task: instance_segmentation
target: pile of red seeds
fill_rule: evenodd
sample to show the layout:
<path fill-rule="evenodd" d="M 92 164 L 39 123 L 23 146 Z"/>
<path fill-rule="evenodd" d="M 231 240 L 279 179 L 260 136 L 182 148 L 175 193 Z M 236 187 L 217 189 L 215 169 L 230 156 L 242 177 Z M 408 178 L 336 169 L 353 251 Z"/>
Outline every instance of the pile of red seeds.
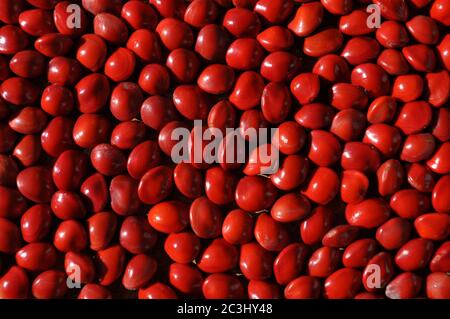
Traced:
<path fill-rule="evenodd" d="M 450 298 L 450 75 L 450 0 L 195 0 L 188 2 L 181 0 L 86 0 L 75 2 L 52 0 L 0 0 L 0 298 L 357 298 Z M 279 171 L 269 176 L 260 175 L 256 165 L 189 163 L 173 164 L 171 132 L 180 126 L 191 129 L 195 119 L 203 120 L 206 129 L 279 127 L 271 147 L 277 147 L 281 154 Z"/>

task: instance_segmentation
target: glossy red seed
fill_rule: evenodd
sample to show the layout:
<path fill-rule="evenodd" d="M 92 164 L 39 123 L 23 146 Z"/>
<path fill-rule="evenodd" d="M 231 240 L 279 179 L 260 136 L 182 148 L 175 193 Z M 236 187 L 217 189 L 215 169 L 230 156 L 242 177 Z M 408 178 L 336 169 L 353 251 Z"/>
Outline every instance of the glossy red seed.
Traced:
<path fill-rule="evenodd" d="M 156 204 L 150 210 L 148 214 L 148 218 L 150 225 L 158 231 L 168 233 L 178 232 L 184 229 L 188 225 L 189 221 L 189 213 L 188 208 L 185 204 L 178 201 L 167 201 Z"/>
<path fill-rule="evenodd" d="M 438 271 L 446 272 L 450 267 L 450 245 L 449 241 L 446 241 L 438 248 L 434 254 L 430 263 L 430 270 L 433 272 L 440 272 Z"/>
<path fill-rule="evenodd" d="M 231 102 L 239 109 L 243 110 L 247 110 L 256 107 L 260 102 L 260 101 L 264 87 L 264 81 L 262 77 L 257 73 L 253 71 L 245 71 L 237 78 L 235 84 L 234 88 L 229 97 L 230 102 Z"/>
<path fill-rule="evenodd" d="M 34 83 L 27 79 L 19 77 L 11 77 L 1 83 L 0 88 L 0 94 L 3 99 L 7 102 L 11 103 L 15 105 L 21 105 L 32 104 L 39 98 L 40 90 Z"/>
<path fill-rule="evenodd" d="M 275 0 L 258 0 L 255 5 L 254 10 L 266 19 L 270 23 L 274 24 L 283 22 L 290 14 L 292 11 L 294 6 L 292 1 Z"/>
<path fill-rule="evenodd" d="M 221 226 L 223 218 L 219 207 L 213 203 L 205 197 L 200 197 L 193 201 L 190 207 L 189 218 L 191 227 L 193 231 L 198 237 L 203 238 L 215 238 L 219 236 L 221 232 Z"/>
<path fill-rule="evenodd" d="M 126 45 L 128 49 L 132 51 L 138 58 L 148 63 L 157 62 L 161 61 L 161 46 L 158 41 L 157 36 L 155 33 L 147 29 L 140 29 L 133 32 L 130 36 L 128 40 Z"/>
<path fill-rule="evenodd" d="M 275 284 L 270 282 L 264 281 L 250 281 L 247 288 L 248 292 L 248 295 L 249 299 L 280 299 L 280 294 L 279 287 Z"/>
<path fill-rule="evenodd" d="M 107 79 L 104 75 L 97 73 L 93 73 L 83 78 L 77 83 L 75 87 L 78 101 L 79 105 L 79 110 L 83 113 L 93 113 L 97 112 L 104 107 L 108 99 L 110 88 L 109 83 Z"/>
<path fill-rule="evenodd" d="M 234 82 L 234 71 L 229 67 L 224 65 L 218 64 L 212 64 L 204 69 L 200 74 L 197 81 L 198 86 L 203 90 L 208 93 L 219 95 L 225 93 L 231 89 Z"/>
<path fill-rule="evenodd" d="M 350 170 L 371 171 L 375 171 L 380 165 L 380 156 L 377 150 L 372 146 L 364 143 L 358 142 L 347 142 L 344 147 L 341 158 L 341 166 L 345 169 Z"/>
<path fill-rule="evenodd" d="M 367 105 L 368 99 L 365 93 L 361 87 L 345 83 L 339 83 L 332 86 L 332 94 L 331 105 L 338 109 L 347 109 L 351 108 L 362 109 Z"/>
<path fill-rule="evenodd" d="M 295 279 L 302 271 L 306 261 L 307 253 L 307 248 L 304 244 L 294 243 L 287 246 L 282 250 L 280 252 L 274 262 L 274 275 L 277 283 L 281 285 L 285 285 Z"/>
<path fill-rule="evenodd" d="M 258 34 L 261 27 L 261 23 L 259 18 L 256 12 L 243 8 L 232 8 L 225 13 L 223 20 L 223 26 L 234 36 L 243 38 L 246 37 L 254 37 Z"/>
<path fill-rule="evenodd" d="M 334 52 L 338 50 L 342 46 L 343 42 L 343 37 L 338 29 L 331 28 L 326 30 L 319 32 L 304 39 L 303 51 L 306 55 L 314 57 L 320 57 Z"/>
<path fill-rule="evenodd" d="M 126 266 L 122 280 L 122 283 L 125 288 L 129 290 L 135 290 L 140 288 L 146 285 L 154 275 L 157 269 L 157 264 L 154 258 L 143 254 L 133 256 Z"/>
<path fill-rule="evenodd" d="M 338 249 L 329 247 L 322 247 L 313 252 L 313 253 L 310 257 L 308 263 L 308 271 L 309 275 L 320 278 L 324 278 L 330 275 L 333 271 L 337 269 L 341 256 L 341 254 Z"/>
<path fill-rule="evenodd" d="M 296 153 L 304 146 L 306 138 L 306 133 L 304 129 L 300 125 L 293 121 L 286 121 L 281 123 L 272 138 L 272 145 L 278 148 L 280 152 L 284 154 L 289 155 Z"/>
<path fill-rule="evenodd" d="M 0 20 L 5 23 L 7 24 L 11 24 L 19 22 L 18 21 L 18 17 L 21 11 L 23 10 L 24 6 L 24 2 L 22 1 L 4 1 L 2 2 L 1 3 L 1 9 L 2 14 L 0 16 Z"/>
<path fill-rule="evenodd" d="M 106 44 L 102 38 L 94 34 L 86 34 L 82 36 L 80 44 L 78 48 L 76 58 L 81 64 L 89 69 L 94 72 L 98 71 L 103 65 L 105 61 L 106 57 Z"/>
<path fill-rule="evenodd" d="M 97 251 L 104 249 L 109 245 L 112 239 L 115 234 L 117 227 L 117 216 L 109 212 L 100 212 L 93 215 L 87 220 L 87 224 L 89 233 L 89 237 L 90 247 L 92 250 Z"/>
<path fill-rule="evenodd" d="M 377 148 L 383 156 L 387 157 L 391 157 L 395 155 L 399 150 L 402 139 L 400 131 L 396 128 L 383 123 L 378 124 L 374 124 L 366 128 L 365 134 L 363 140 L 364 143 L 370 144 Z"/>
<path fill-rule="evenodd" d="M 51 207 L 54 214 L 59 218 L 64 220 L 73 219 L 80 219 L 84 217 L 86 213 L 86 210 L 81 198 L 77 193 L 68 191 L 58 191 L 53 194 L 51 201 Z"/>
<path fill-rule="evenodd" d="M 285 287 L 284 294 L 285 298 L 290 299 L 318 299 L 320 295 L 321 290 L 321 286 L 320 282 L 317 278 L 310 276 L 300 276 L 293 280 Z"/>
<path fill-rule="evenodd" d="M 205 249 L 199 260 L 198 267 L 201 270 L 208 273 L 218 273 L 230 271 L 232 269 L 237 265 L 238 261 L 238 251 L 236 247 L 223 239 L 219 238 L 212 241 Z"/>
<path fill-rule="evenodd" d="M 95 173 L 84 180 L 80 188 L 80 192 L 84 195 L 87 200 L 88 207 L 94 212 L 98 212 L 106 206 L 106 202 L 108 198 L 108 195 L 106 183 L 104 176 L 99 173 Z"/>
<path fill-rule="evenodd" d="M 24 49 L 28 45 L 29 41 L 24 31 L 17 26 L 9 25 L 5 25 L 0 28 L 0 39 L 2 39 L 0 47 L 0 53 L 10 55 L 12 55 Z"/>
<path fill-rule="evenodd" d="M 45 202 L 49 202 L 53 193 L 54 193 L 55 189 L 54 185 L 52 180 L 51 171 L 48 167 L 40 166 L 36 166 L 27 168 L 19 173 L 17 177 L 17 185 L 18 189 L 24 196 L 33 201 L 39 203 Z"/>
<path fill-rule="evenodd" d="M 128 216 L 123 222 L 120 231 L 120 242 L 121 246 L 133 254 L 137 254 L 144 253 L 151 249 L 155 244 L 157 239 L 155 230 L 149 224 L 144 216 Z"/>
<path fill-rule="evenodd" d="M 351 243 L 357 238 L 359 231 L 359 227 L 343 224 L 345 225 L 339 225 L 332 228 L 326 233 L 322 239 L 322 243 L 324 246 L 342 248 L 347 246 Z"/>
<path fill-rule="evenodd" d="M 400 159 L 404 161 L 413 163 L 422 161 L 423 160 L 429 159 L 435 149 L 435 141 L 432 135 L 428 133 L 423 133 L 421 134 L 413 134 L 408 136 L 405 141 L 400 155 Z"/>
<path fill-rule="evenodd" d="M 449 234 L 450 224 L 450 217 L 446 214 L 433 213 L 429 213 L 420 216 L 414 221 L 414 225 L 417 232 L 421 238 L 439 241 L 447 238 Z"/>
<path fill-rule="evenodd" d="M 154 204 L 161 201 L 169 195 L 173 187 L 173 171 L 169 168 L 165 166 L 158 166 L 151 169 L 144 174 L 141 179 L 139 183 L 138 192 L 139 199 L 145 203 L 150 204 Z"/>
<path fill-rule="evenodd" d="M 29 287 L 30 289 L 29 279 L 27 274 L 23 268 L 17 266 L 13 266 L 7 270 L 0 279 L 0 297 L 3 299 L 25 299 L 29 297 Z"/>
<path fill-rule="evenodd" d="M 307 104 L 312 102 L 318 97 L 320 89 L 320 80 L 317 74 L 311 73 L 301 73 L 293 78 L 290 85 L 290 89 L 292 93 L 297 100 L 301 104 Z"/>
<path fill-rule="evenodd" d="M 46 56 L 51 58 L 55 58 L 61 55 L 67 54 L 72 48 L 74 44 L 73 40 L 69 36 L 58 33 L 49 33 L 51 34 L 46 34 L 40 37 L 35 41 L 34 46 L 37 51 Z M 62 67 L 57 65 L 56 61 L 62 61 L 60 58 L 55 60 L 51 60 L 52 64 L 51 65 L 55 67 Z M 70 67 L 74 68 L 75 71 L 79 72 L 78 66 L 72 61 Z M 56 74 L 54 74 L 55 70 L 48 74 L 52 74 L 52 78 L 56 76 Z M 68 62 L 68 60 L 65 61 Z"/>
<path fill-rule="evenodd" d="M 112 299 L 112 296 L 110 291 L 106 288 L 100 285 L 91 283 L 84 285 L 78 296 L 78 299 Z"/>
<path fill-rule="evenodd" d="M 300 220 L 308 216 L 310 212 L 311 206 L 310 202 L 303 196 L 298 194 L 293 193 L 289 193 L 279 198 L 273 205 L 271 209 L 271 215 L 276 221 L 283 222 L 291 222 L 295 221 Z"/>
<path fill-rule="evenodd" d="M 298 36 L 302 37 L 310 35 L 321 23 L 323 19 L 323 6 L 318 2 L 309 3 L 303 4 L 298 8 L 294 17 L 288 24 L 288 28 Z"/>
<path fill-rule="evenodd" d="M 72 85 L 81 79 L 82 73 L 81 65 L 79 64 L 77 60 L 68 58 L 61 56 L 57 56 L 52 59 L 49 62 L 47 77 L 50 83 L 54 84 L 65 85 Z M 82 84 L 79 85 L 82 87 L 76 86 L 75 88 L 77 91 L 87 89 L 92 85 L 93 86 L 99 85 L 103 90 L 103 87 L 93 80 L 99 77 L 101 78 L 104 76 L 97 74 L 84 78 L 84 81 L 80 81 Z M 89 90 L 81 96 L 91 98 L 90 94 L 96 95 Z M 107 84 L 101 83 L 105 85 Z"/>
<path fill-rule="evenodd" d="M 43 56 L 39 53 L 35 51 L 29 50 L 26 50 L 19 52 L 12 57 L 9 63 L 10 69 L 17 75 L 21 77 L 30 78 L 34 78 L 40 76 L 44 71 L 45 65 L 44 67 L 45 60 Z"/>
<path fill-rule="evenodd" d="M 349 268 L 341 268 L 326 278 L 324 285 L 324 297 L 328 299 L 346 299 L 353 298 L 359 290 L 361 286 L 361 272 L 357 270 Z"/>
<path fill-rule="evenodd" d="M 435 107 L 439 107 L 446 103 L 450 97 L 450 91 L 448 83 L 450 82 L 450 78 L 449 73 L 445 70 L 433 73 L 428 73 L 425 78 L 425 81 L 429 92 L 428 97 L 428 102 Z M 439 125 L 439 118 L 436 126 L 437 128 Z"/>
<path fill-rule="evenodd" d="M 83 0 L 82 3 L 83 8 L 94 15 L 95 15 L 102 12 L 110 12 L 115 14 L 119 14 L 120 12 L 120 2 L 116 0 L 105 0 L 99 1 L 87 0 Z"/>
<path fill-rule="evenodd" d="M 319 167 L 314 173 L 313 171 L 311 178 L 308 183 L 306 189 L 303 193 L 306 197 L 315 202 L 322 205 L 325 205 L 331 201 L 337 194 L 339 190 L 339 178 L 336 173 L 332 170 L 326 167 Z"/>
<path fill-rule="evenodd" d="M 354 37 L 348 41 L 341 53 L 341 56 L 345 58 L 350 65 L 356 65 L 372 61 L 378 56 L 380 51 L 380 47 L 377 41 L 371 38 L 367 37 Z"/>
<path fill-rule="evenodd" d="M 38 275 L 34 280 L 31 287 L 33 296 L 37 299 L 61 299 L 66 293 L 68 289 L 66 282 L 66 276 L 64 272 L 55 270 L 48 270 Z"/>
<path fill-rule="evenodd" d="M 203 294 L 206 299 L 229 299 L 244 298 L 245 294 L 243 285 L 239 279 L 235 276 L 227 274 L 222 274 L 212 274 L 205 278 L 203 283 L 202 290 Z"/>
<path fill-rule="evenodd" d="M 445 175 L 440 178 L 433 188 L 431 202 L 433 207 L 437 212 L 444 213 L 448 213 L 450 210 L 450 203 L 449 198 L 443 195 L 448 191 L 448 188 L 450 184 L 450 175 Z"/>
<path fill-rule="evenodd" d="M 66 253 L 70 251 L 77 252 L 81 251 L 85 249 L 87 245 L 87 234 L 85 229 L 83 225 L 79 222 L 75 220 L 66 220 L 61 222 L 56 230 L 54 237 L 53 244 L 58 250 Z"/>
<path fill-rule="evenodd" d="M 260 74 L 268 80 L 274 82 L 287 81 L 291 80 L 298 71 L 300 67 L 301 63 L 300 59 L 296 56 L 286 52 L 282 51 L 276 51 L 278 52 L 271 53 L 264 59 L 261 65 Z"/>
<path fill-rule="evenodd" d="M 249 242 L 253 237 L 253 220 L 249 213 L 239 209 L 237 209 L 229 212 L 225 217 L 222 226 L 222 235 L 225 240 L 232 244 L 244 244 Z"/>
<path fill-rule="evenodd" d="M 397 249 L 401 247 L 409 238 L 411 233 L 411 225 L 406 219 L 395 217 L 386 222 L 377 229 L 376 234 L 376 239 L 384 248 L 389 250 L 393 249 Z"/>
<path fill-rule="evenodd" d="M 128 31 L 125 24 L 121 18 L 109 13 L 103 12 L 95 15 L 95 17 L 93 21 L 94 33 L 100 36 L 107 41 L 117 45 L 123 44 L 125 42 L 128 35 Z"/>
<path fill-rule="evenodd" d="M 425 194 L 418 191 L 414 189 L 404 189 L 397 192 L 391 196 L 390 203 L 391 208 L 401 217 L 406 218 L 415 218 L 424 213 L 428 211 L 430 207 L 430 199 Z"/>
<path fill-rule="evenodd" d="M 446 273 L 440 272 L 435 272 L 427 276 L 426 283 L 426 293 L 428 298 L 433 299 L 446 299 L 450 298 L 450 294 L 448 293 L 450 285 L 450 281 L 449 277 Z"/>
<path fill-rule="evenodd" d="M 169 270 L 169 280 L 172 286 L 182 293 L 190 295 L 198 293 L 201 289 L 203 281 L 202 275 L 200 271 L 196 268 L 192 266 L 184 264 L 179 264 L 175 263 L 170 265 Z"/>
<path fill-rule="evenodd" d="M 328 231 L 332 226 L 334 216 L 331 210 L 325 207 L 319 206 L 313 210 L 310 216 L 301 223 L 300 228 L 300 234 L 302 239 L 305 244 L 312 245 L 320 243 L 323 237 Z"/>
<path fill-rule="evenodd" d="M 16 261 L 17 265 L 21 267 L 30 271 L 44 271 L 53 268 L 56 262 L 56 251 L 54 247 L 48 243 L 40 242 L 38 243 L 31 243 L 27 245 L 22 247 L 16 254 Z"/>
<path fill-rule="evenodd" d="M 356 170 L 345 170 L 342 175 L 341 181 L 340 192 L 341 199 L 345 202 L 349 204 L 355 204 L 362 201 L 366 196 L 369 186 L 369 181 L 367 177 L 362 173 Z"/>
<path fill-rule="evenodd" d="M 431 192 L 436 183 L 436 178 L 432 171 L 425 165 L 417 163 L 412 163 L 409 167 L 407 171 L 407 177 L 408 183 L 416 189 L 423 192 Z"/>
<path fill-rule="evenodd" d="M 138 182 L 129 176 L 127 175 L 119 175 L 114 177 L 111 181 L 109 190 L 112 210 L 119 215 L 125 216 L 134 214 L 138 212 L 141 207 L 138 197 Z"/>
<path fill-rule="evenodd" d="M 235 200 L 239 207 L 245 210 L 254 212 L 269 208 L 272 205 L 276 198 L 277 193 L 276 189 L 270 181 L 269 179 L 263 177 L 257 176 L 247 176 L 242 178 L 237 185 L 235 195 Z"/>
<path fill-rule="evenodd" d="M 175 106 L 179 113 L 189 120 L 202 119 L 206 119 L 209 113 L 209 109 L 211 106 L 209 96 L 196 85 L 180 85 L 174 90 L 173 95 L 173 102 Z"/>
<path fill-rule="evenodd" d="M 413 273 L 406 272 L 397 276 L 387 285 L 385 294 L 388 298 L 393 299 L 410 299 L 416 297 L 419 293 L 421 289 L 422 283 L 422 278 Z"/>
<path fill-rule="evenodd" d="M 436 66 L 436 58 L 433 50 L 427 46 L 422 44 L 417 44 L 409 46 L 403 48 L 402 52 L 404 56 L 408 62 L 416 71 L 423 72 L 430 72 L 434 70 Z"/>
<path fill-rule="evenodd" d="M 201 28 L 197 36 L 195 47 L 195 51 L 201 56 L 205 59 L 210 61 L 221 62 L 225 60 L 225 56 L 230 40 L 229 36 L 223 27 L 213 24 L 209 24 Z M 227 15 L 228 14 L 231 10 L 227 11 Z"/>
<path fill-rule="evenodd" d="M 291 96 L 289 90 L 286 86 L 279 83 L 272 82 L 266 85 L 262 93 L 261 102 L 261 107 L 263 114 L 264 118 L 270 123 L 277 124 L 285 120 L 290 110 L 292 101 Z"/>
<path fill-rule="evenodd" d="M 48 33 L 53 31 L 53 25 L 50 13 L 41 9 L 35 9 L 33 10 L 29 10 L 22 12 L 19 16 L 19 23 L 24 30 L 28 30 L 27 32 L 31 34 L 38 33 Z"/>
<path fill-rule="evenodd" d="M 124 48 L 119 48 L 111 54 L 108 58 L 105 63 L 104 72 L 109 78 L 116 82 L 124 81 L 128 79 L 133 73 L 135 68 L 135 57 L 133 53 L 130 49 Z"/>
<path fill-rule="evenodd" d="M 288 244 L 289 240 L 289 235 L 287 229 L 285 225 L 275 220 L 268 214 L 262 213 L 258 217 L 255 223 L 254 231 L 254 235 L 257 242 L 265 249 L 269 251 L 280 251 Z"/>
<path fill-rule="evenodd" d="M 48 234 L 50 230 L 52 221 L 52 214 L 50 206 L 45 204 L 39 204 L 29 208 L 22 216 L 20 222 L 22 238 L 27 242 L 38 242 L 44 239 Z"/>
<path fill-rule="evenodd" d="M 191 48 L 194 43 L 194 36 L 192 31 L 188 24 L 173 18 L 165 18 L 159 22 L 156 28 L 156 32 L 158 33 L 162 43 L 167 49 L 171 51 L 181 47 L 184 48 Z"/>
<path fill-rule="evenodd" d="M 257 68 L 261 63 L 263 59 L 263 49 L 256 40 L 249 38 L 244 38 L 242 39 L 238 39 L 231 43 L 226 52 L 225 58 L 228 65 L 235 69 L 242 70 L 248 70 Z"/>
<path fill-rule="evenodd" d="M 248 243 L 241 246 L 241 249 L 239 265 L 242 272 L 245 277 L 250 280 L 264 280 L 270 277 L 272 273 L 272 269 L 273 257 L 271 253 L 263 248 L 256 242 L 251 242 L 253 243 Z"/>
<path fill-rule="evenodd" d="M 98 272 L 99 283 L 104 286 L 110 285 L 116 281 L 121 275 L 124 270 L 125 266 L 125 250 L 119 245 L 114 245 L 102 250 L 98 251 L 97 254 L 96 265 Z"/>
<path fill-rule="evenodd" d="M 427 162 L 427 166 L 434 172 L 440 174 L 446 174 L 450 173 L 450 161 L 446 160 L 446 159 L 450 158 L 448 156 L 450 152 L 450 142 L 447 141 L 439 146 L 434 154 Z"/>
<path fill-rule="evenodd" d="M 79 23 L 78 28 L 74 27 L 68 22 L 71 16 L 72 10 L 71 12 L 70 2 L 66 1 L 58 2 L 55 6 L 55 1 L 50 1 L 49 6 L 42 9 L 53 9 L 54 5 L 53 15 L 53 19 L 56 29 L 62 34 L 72 36 L 78 36 L 86 32 L 88 22 L 86 14 L 84 10 L 80 10 Z"/>
<path fill-rule="evenodd" d="M 311 143 L 308 155 L 308 158 L 314 163 L 319 166 L 330 166 L 339 160 L 341 151 L 341 147 L 339 142 L 337 138 L 331 133 L 321 130 L 314 130 L 310 132 L 311 138 Z"/>
<path fill-rule="evenodd" d="M 111 144 L 123 150 L 127 150 L 131 149 L 144 139 L 146 132 L 146 127 L 142 122 L 138 121 L 126 121 L 117 125 L 113 130 L 111 134 Z"/>
<path fill-rule="evenodd" d="M 362 282 L 365 289 L 369 292 L 375 292 L 386 287 L 394 275 L 394 262 L 393 258 L 389 253 L 385 252 L 380 252 L 370 259 L 367 265 L 364 269 L 362 276 Z"/>
<path fill-rule="evenodd" d="M 351 83 L 363 87 L 368 93 L 369 97 L 377 97 L 388 94 L 390 83 L 389 78 L 387 74 L 382 68 L 375 64 L 371 63 L 365 63 L 359 65 L 354 68 L 351 74 Z"/>
<path fill-rule="evenodd" d="M 190 232 L 183 232 L 179 233 L 173 233 L 168 236 L 165 241 L 164 245 L 164 249 L 171 259 L 178 263 L 189 263 L 195 259 L 198 255 L 200 251 L 201 244 L 199 238 L 194 234 Z"/>
<path fill-rule="evenodd" d="M 403 183 L 405 178 L 405 173 L 403 168 L 401 164 L 398 160 L 390 159 L 385 162 L 379 166 L 376 173 L 378 182 L 378 193 L 383 196 L 391 195 L 398 191 Z"/>
<path fill-rule="evenodd" d="M 272 52 L 288 49 L 293 46 L 294 40 L 292 35 L 289 30 L 280 26 L 272 26 L 257 35 L 257 40 L 267 51 Z"/>
<path fill-rule="evenodd" d="M 40 159 L 42 149 L 41 145 L 40 138 L 34 135 L 25 135 L 16 145 L 13 151 L 13 154 L 19 161 L 22 164 L 26 167 L 30 166 L 36 163 Z"/>
<path fill-rule="evenodd" d="M 332 121 L 334 114 L 335 114 L 332 108 L 324 104 L 320 103 L 313 103 L 309 104 L 305 104 L 299 109 L 295 115 L 295 121 L 299 124 L 306 128 L 311 129 L 320 129 L 328 126 Z"/>
<path fill-rule="evenodd" d="M 347 246 L 342 256 L 342 262 L 345 267 L 352 268 L 356 268 L 365 267 L 371 258 L 373 257 L 377 250 L 377 245 L 375 240 L 371 239 L 360 239 Z"/>
<path fill-rule="evenodd" d="M 367 23 L 370 14 L 364 10 L 356 9 L 346 15 L 341 16 L 339 20 L 339 30 L 343 33 L 350 36 L 357 36 L 369 34 L 375 31 L 374 29 L 370 27 Z"/>
<path fill-rule="evenodd" d="M 158 17 L 154 9 L 149 5 L 145 3 L 138 1 L 133 0 L 125 3 L 122 7 L 121 12 L 121 16 L 129 25 L 135 29 L 149 29 L 153 30 L 156 26 Z"/>
<path fill-rule="evenodd" d="M 102 174 L 108 176 L 115 175 L 119 174 L 125 170 L 126 163 L 126 159 L 123 153 L 116 147 L 112 145 L 104 143 L 106 144 L 99 144 L 92 149 L 90 156 L 91 162 L 95 169 Z"/>
<path fill-rule="evenodd" d="M 67 276 L 72 279 L 76 276 L 79 276 L 78 280 L 82 283 L 88 283 L 93 281 L 95 276 L 95 270 L 94 263 L 90 256 L 82 253 L 69 252 L 65 254 L 64 262 L 64 266 Z"/>
<path fill-rule="evenodd" d="M 377 64 L 383 68 L 388 74 L 393 75 L 400 75 L 408 73 L 409 69 L 409 65 L 404 57 L 401 52 L 394 49 L 386 49 L 380 53 L 377 60 Z"/>
<path fill-rule="evenodd" d="M 433 248 L 433 243 L 429 240 L 420 238 L 416 238 L 409 241 L 400 248 L 395 256 L 395 262 L 402 270 L 407 271 L 413 271 L 424 268 L 428 263 L 432 256 Z"/>

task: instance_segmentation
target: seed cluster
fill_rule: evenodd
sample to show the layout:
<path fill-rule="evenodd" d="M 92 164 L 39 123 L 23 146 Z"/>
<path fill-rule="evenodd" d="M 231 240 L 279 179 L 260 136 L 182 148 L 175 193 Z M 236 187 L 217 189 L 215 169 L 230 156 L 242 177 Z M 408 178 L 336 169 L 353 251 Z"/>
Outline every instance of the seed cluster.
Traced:
<path fill-rule="evenodd" d="M 0 298 L 325 298 L 420 298 L 450 299 L 450 34 L 450 0 L 81 0 L 0 0 Z M 245 163 L 194 161 L 194 154 L 207 148 L 206 143 L 195 144 L 194 120 L 203 120 L 202 133 L 236 127 L 242 135 L 250 128 L 277 128 L 274 137 L 248 154 Z M 176 142 L 171 134 L 180 128 L 189 129 L 188 160 L 176 164 L 171 155 Z M 262 174 L 261 151 L 279 154 L 279 168 L 271 174 Z M 231 150 L 222 142 L 216 156 L 223 160 Z"/>

